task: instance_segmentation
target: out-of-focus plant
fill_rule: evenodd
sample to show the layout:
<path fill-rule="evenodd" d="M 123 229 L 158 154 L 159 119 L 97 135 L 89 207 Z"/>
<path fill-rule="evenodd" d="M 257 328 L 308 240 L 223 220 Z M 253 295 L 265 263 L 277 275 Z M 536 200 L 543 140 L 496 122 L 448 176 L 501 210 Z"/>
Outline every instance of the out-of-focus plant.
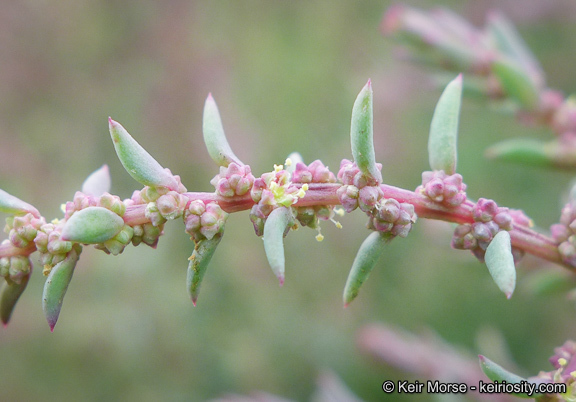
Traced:
<path fill-rule="evenodd" d="M 488 100 L 503 112 L 514 113 L 522 123 L 547 126 L 555 135 L 554 139 L 546 142 L 525 138 L 511 139 L 495 144 L 486 151 L 486 155 L 491 158 L 533 165 L 566 168 L 576 168 L 576 99 L 572 96 L 565 97 L 560 91 L 549 88 L 546 83 L 546 76 L 538 61 L 524 42 L 513 25 L 502 13 L 491 11 L 483 28 L 477 28 L 458 15 L 447 9 L 442 8 L 426 11 L 402 5 L 396 5 L 388 10 L 382 22 L 382 32 L 402 43 L 413 61 L 444 71 L 457 71 L 466 73 L 464 93 L 478 99 Z M 445 82 L 445 75 L 438 74 L 439 82 Z"/>
<path fill-rule="evenodd" d="M 342 159 L 338 172 L 333 172 L 318 159 L 306 165 L 298 153 L 292 154 L 281 164 L 257 177 L 233 152 L 226 138 L 218 107 L 210 93 L 206 100 L 203 117 L 204 142 L 219 171 L 211 182 L 215 192 L 189 192 L 177 175 L 162 166 L 116 121 L 109 119 L 109 130 L 117 154 L 126 171 L 144 187 L 125 200 L 109 193 L 111 179 L 106 165 L 90 175 L 72 200 L 62 205 L 63 218 L 48 221 L 35 207 L 0 189 L 0 211 L 9 214 L 4 228 L 9 237 L 0 244 L 0 275 L 5 279 L 0 296 L 0 320 L 7 325 L 18 300 L 25 289 L 32 271 L 30 255 L 37 250 L 46 277 L 41 305 L 52 332 L 60 315 L 64 298 L 84 246 L 91 245 L 107 254 L 118 255 L 130 244 L 156 248 L 167 221 L 180 219 L 195 246 L 189 259 L 186 283 L 192 301 L 196 306 L 202 281 L 214 253 L 222 239 L 228 214 L 247 210 L 257 236 L 263 237 L 264 251 L 274 274 L 282 285 L 286 279 L 283 239 L 292 230 L 302 226 L 316 230 L 316 240 L 323 241 L 319 221 L 330 221 L 342 229 L 335 217 L 358 209 L 367 215 L 370 233 L 358 250 L 344 288 L 343 301 L 345 307 L 354 300 L 389 242 L 398 237 L 407 237 L 418 217 L 456 223 L 451 245 L 456 249 L 470 250 L 475 257 L 486 264 L 490 275 L 507 298 L 512 297 L 516 282 L 516 264 L 528 253 L 571 270 L 576 269 L 576 190 L 572 191 L 570 202 L 563 208 L 559 224 L 552 225 L 551 236 L 535 231 L 531 220 L 522 211 L 501 206 L 487 197 L 472 201 L 466 194 L 467 187 L 457 169 L 457 141 L 461 100 L 463 90 L 512 106 L 523 119 L 548 124 L 559 135 L 556 140 L 545 146 L 516 141 L 497 145 L 489 154 L 506 159 L 571 167 L 570 155 L 576 152 L 569 142 L 576 129 L 576 109 L 557 92 L 546 89 L 543 71 L 508 21 L 498 14 L 491 15 L 487 29 L 480 31 L 447 10 L 428 13 L 397 5 L 389 11 L 383 29 L 411 45 L 418 60 L 472 75 L 464 79 L 461 73 L 448 82 L 436 106 L 429 133 L 428 150 L 430 170 L 422 173 L 422 181 L 414 191 L 386 184 L 386 164 L 376 163 L 373 139 L 373 93 L 371 80 L 362 88 L 353 105 L 350 130 L 352 159 Z M 552 359 L 557 371 L 539 374 L 538 379 L 523 379 L 508 372 L 482 356 L 482 370 L 492 380 L 536 385 L 558 383 L 566 387 L 564 394 L 540 395 L 541 400 L 574 398 L 573 382 L 576 375 L 573 344 L 569 342 L 557 351 L 558 357 Z M 441 353 L 431 363 L 447 360 L 448 353 Z M 463 360 L 452 360 L 448 365 L 464 366 Z M 396 342 L 399 348 L 410 349 L 404 344 Z"/>

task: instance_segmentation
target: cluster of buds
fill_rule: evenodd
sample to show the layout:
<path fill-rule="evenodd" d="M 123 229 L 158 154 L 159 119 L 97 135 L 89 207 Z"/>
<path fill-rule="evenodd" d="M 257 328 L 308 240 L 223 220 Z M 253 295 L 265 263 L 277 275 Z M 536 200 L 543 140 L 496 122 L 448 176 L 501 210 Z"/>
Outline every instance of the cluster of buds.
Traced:
<path fill-rule="evenodd" d="M 112 238 L 102 243 L 95 245 L 95 248 L 103 251 L 108 254 L 117 255 L 122 253 L 127 245 L 132 241 L 135 231 L 132 227 L 128 225 L 124 225 L 118 234 L 117 234 Z"/>
<path fill-rule="evenodd" d="M 40 254 L 40 263 L 44 266 L 43 275 L 48 275 L 53 266 L 64 260 L 67 254 L 72 248 L 73 242 L 61 240 L 62 223 L 46 223 L 40 227 L 34 240 L 36 247 Z"/>
<path fill-rule="evenodd" d="M 572 203 L 567 203 L 561 211 L 560 223 L 551 226 L 551 233 L 553 237 L 558 243 L 558 249 L 564 261 L 572 266 L 576 263 L 576 209 Z"/>
<path fill-rule="evenodd" d="M 45 222 L 44 217 L 37 218 L 29 212 L 23 216 L 8 217 L 6 220 L 6 224 L 4 231 L 8 234 L 10 243 L 16 247 L 21 248 L 25 248 L 29 246 L 29 244 L 33 242 L 38 230 Z"/>
<path fill-rule="evenodd" d="M 368 228 L 385 233 L 390 233 L 395 236 L 406 237 L 417 219 L 413 205 L 408 203 L 401 203 L 394 199 L 390 199 L 382 198 L 373 210 L 368 223 Z"/>
<path fill-rule="evenodd" d="M 487 199 L 480 198 L 473 209 L 473 218 L 475 222 L 458 225 L 455 230 L 452 241 L 452 247 L 456 249 L 465 249 L 470 250 L 480 261 L 484 261 L 484 257 L 486 249 L 495 235 L 502 230 L 510 231 L 513 227 L 513 215 L 508 208 L 498 207 L 495 201 Z M 512 252 L 516 263 L 522 257 L 523 253 L 519 250 L 513 247 Z"/>
<path fill-rule="evenodd" d="M 191 237 L 196 242 L 203 239 L 211 239 L 217 234 L 223 230 L 225 222 L 228 216 L 226 212 L 222 210 L 218 203 L 212 202 L 205 203 L 199 199 L 194 201 L 190 202 L 184 213 L 184 220 L 186 228 L 186 231 Z"/>
<path fill-rule="evenodd" d="M 253 186 L 255 178 L 252 173 L 249 165 L 242 165 L 232 162 L 226 167 L 220 166 L 220 172 L 210 182 L 215 188 L 218 195 L 225 197 L 241 196 L 247 194 Z"/>
<path fill-rule="evenodd" d="M 297 183 L 336 183 L 336 178 L 332 172 L 319 160 L 315 160 L 307 166 L 301 162 L 296 163 L 296 165 L 292 174 L 292 182 Z"/>
<path fill-rule="evenodd" d="M 20 284 L 30 275 L 32 269 L 32 265 L 28 256 L 13 256 L 9 257 L 4 257 L 0 258 L 0 276 L 4 278 L 8 281 L 13 283 Z"/>
<path fill-rule="evenodd" d="M 363 211 L 369 213 L 375 208 L 377 204 L 383 196 L 383 192 L 379 186 L 380 182 L 373 178 L 362 173 L 355 162 L 345 159 L 341 161 L 340 169 L 337 176 L 343 185 L 338 189 L 337 194 L 340 201 L 345 211 L 349 213 L 358 207 Z M 382 164 L 376 163 L 378 170 L 381 170 Z"/>
<path fill-rule="evenodd" d="M 298 199 L 303 198 L 308 188 L 307 182 L 300 187 L 292 185 L 290 173 L 283 169 L 283 165 L 274 165 L 274 172 L 269 172 L 262 174 L 260 178 L 255 179 L 250 193 L 252 198 L 255 203 L 250 212 L 250 219 L 253 224 L 257 236 L 262 236 L 266 219 L 271 212 L 276 208 L 280 206 L 289 207 L 296 203 Z"/>
<path fill-rule="evenodd" d="M 159 238 L 163 232 L 163 224 L 159 226 L 155 226 L 151 223 L 146 223 L 141 225 L 135 225 L 132 227 L 133 233 L 131 241 L 134 246 L 138 246 L 139 244 L 143 243 L 153 248 L 156 248 Z"/>
<path fill-rule="evenodd" d="M 417 187 L 415 191 L 447 207 L 455 207 L 461 205 L 467 198 L 465 190 L 467 186 L 463 183 L 461 175 L 456 173 L 452 175 L 448 175 L 442 170 L 437 171 L 426 171 L 422 173 L 422 185 Z"/>
<path fill-rule="evenodd" d="M 79 191 L 77 191 L 74 196 L 73 201 L 66 203 L 63 207 L 66 219 L 68 219 L 76 212 L 87 208 L 96 206 L 106 208 L 120 216 L 124 215 L 126 209 L 126 205 L 118 196 L 112 195 L 107 192 L 98 197 L 97 196 L 89 195 Z"/>

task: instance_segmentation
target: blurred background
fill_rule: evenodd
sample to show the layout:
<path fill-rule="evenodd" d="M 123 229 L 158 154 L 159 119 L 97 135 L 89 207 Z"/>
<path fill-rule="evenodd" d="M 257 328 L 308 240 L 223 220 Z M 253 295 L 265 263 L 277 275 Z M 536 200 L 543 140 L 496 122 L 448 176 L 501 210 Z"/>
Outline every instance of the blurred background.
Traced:
<path fill-rule="evenodd" d="M 427 379 L 385 363 L 367 351 L 359 334 L 370 324 L 386 325 L 421 334 L 432 332 L 473 359 L 480 352 L 524 376 L 551 369 L 547 359 L 576 329 L 575 306 L 565 295 L 536 293 L 535 274 L 562 270 L 528 256 L 520 266 L 516 294 L 508 301 L 493 283 L 485 267 L 467 252 L 450 250 L 451 224 L 420 220 L 408 238 L 392 241 L 358 297 L 345 311 L 342 307 L 342 289 L 357 249 L 368 233 L 363 213 L 342 217 L 343 231 L 323 223 L 324 242 L 316 243 L 312 229 L 292 232 L 286 240 L 287 281 L 282 289 L 268 266 L 261 241 L 254 234 L 247 212 L 230 215 L 225 235 L 205 277 L 197 308 L 192 306 L 185 287 L 187 260 L 193 248 L 181 222 L 168 223 L 157 249 L 129 247 L 117 258 L 85 247 L 54 332 L 50 333 L 41 310 L 43 278 L 38 267 L 7 328 L 0 330 L 0 399 L 8 401 L 101 401 L 199 401 L 261 392 L 293 400 L 321 399 L 323 379 L 337 379 L 362 400 L 381 400 L 384 379 Z M 164 166 L 177 173 L 190 191 L 213 191 L 209 181 L 218 171 L 202 143 L 201 119 L 204 100 L 210 91 L 218 103 L 227 135 L 236 154 L 258 175 L 283 162 L 288 153 L 299 150 L 307 163 L 319 158 L 336 173 L 341 159 L 351 157 L 349 138 L 350 112 L 356 95 L 370 77 L 374 88 L 376 154 L 386 183 L 414 190 L 420 183 L 422 171 L 428 169 L 426 148 L 429 125 L 439 92 L 431 83 L 429 72 L 399 59 L 396 45 L 380 34 L 379 25 L 389 1 L 225 1 L 77 0 L 71 1 L 1 0 L 0 15 L 0 188 L 36 206 L 47 219 L 61 217 L 60 205 L 71 199 L 86 177 L 105 163 L 111 168 L 112 192 L 125 199 L 141 187 L 122 169 L 108 135 L 107 116 L 117 119 Z M 465 100 L 460 121 L 459 164 L 470 198 L 489 197 L 502 205 L 522 209 L 544 230 L 556 221 L 573 174 L 488 162 L 481 154 L 493 142 L 518 135 L 551 138 L 545 129 L 527 128 L 481 104 Z M 576 5 L 569 0 L 452 1 L 442 2 L 480 27 L 488 10 L 498 7 L 513 21 L 546 70 L 550 87 L 575 92 Z M 405 2 L 422 8 L 439 5 L 431 1 Z"/>

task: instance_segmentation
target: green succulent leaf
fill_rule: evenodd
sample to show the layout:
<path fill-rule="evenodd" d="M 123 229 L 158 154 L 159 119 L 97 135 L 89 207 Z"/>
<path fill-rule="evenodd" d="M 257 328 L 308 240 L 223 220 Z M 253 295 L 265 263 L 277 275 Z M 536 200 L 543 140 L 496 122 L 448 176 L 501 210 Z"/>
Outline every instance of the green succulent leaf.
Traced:
<path fill-rule="evenodd" d="M 283 238 L 287 229 L 293 225 L 294 221 L 294 217 L 291 208 L 283 207 L 279 207 L 272 211 L 266 220 L 264 227 L 263 237 L 265 252 L 269 263 L 272 270 L 279 280 L 280 286 L 284 284 L 285 260 L 283 242 Z"/>
<path fill-rule="evenodd" d="M 64 297 L 74 272 L 75 267 L 82 249 L 80 245 L 76 244 L 68 254 L 65 259 L 57 264 L 52 268 L 44 286 L 43 295 L 43 310 L 51 331 L 53 331 L 59 317 Z"/>
<path fill-rule="evenodd" d="M 382 180 L 381 174 L 376 166 L 375 155 L 373 140 L 373 93 L 370 79 L 363 88 L 358 95 L 353 106 L 351 121 L 351 146 L 353 158 L 361 172 L 365 175 L 373 178 L 379 182 Z"/>
<path fill-rule="evenodd" d="M 539 98 L 539 90 L 533 81 L 525 71 L 516 63 L 510 60 L 502 58 L 492 63 L 492 70 L 500 83 L 506 95 L 518 102 L 522 106 L 531 110 L 535 108 L 538 104 Z"/>
<path fill-rule="evenodd" d="M 462 75 L 460 74 L 447 85 L 439 99 L 435 109 L 431 124 L 428 145 L 429 161 L 430 165 L 433 170 L 441 170 L 450 175 L 456 173 L 457 155 L 457 142 L 459 118 L 461 104 L 462 90 Z"/>
<path fill-rule="evenodd" d="M 528 380 L 508 371 L 499 365 L 482 355 L 479 355 L 479 359 L 481 368 L 484 374 L 492 381 L 504 382 L 511 384 L 516 384 L 524 382 L 531 383 Z M 512 393 L 512 395 L 524 398 L 536 398 L 542 394 L 536 394 L 529 395 L 525 393 Z"/>
<path fill-rule="evenodd" d="M 178 192 L 179 184 L 170 172 L 162 167 L 119 123 L 109 118 L 109 128 L 116 152 L 121 162 L 125 169 L 135 180 L 144 185 L 154 187 L 162 186 Z"/>
<path fill-rule="evenodd" d="M 210 239 L 205 239 L 197 241 L 193 252 L 190 258 L 187 273 L 187 288 L 194 305 L 195 307 L 198 297 L 201 283 L 208 266 L 213 256 L 215 251 L 223 236 L 223 230 L 222 230 Z"/>
<path fill-rule="evenodd" d="M 124 220 L 117 214 L 105 208 L 99 207 L 89 207 L 76 212 L 66 221 L 62 230 L 62 240 L 88 244 L 96 244 L 104 242 L 111 239 L 121 231 L 124 225 Z"/>
<path fill-rule="evenodd" d="M 38 210 L 33 206 L 6 192 L 0 189 L 0 212 L 3 212 L 11 214 L 21 214 L 30 213 L 39 219 L 40 215 Z"/>
<path fill-rule="evenodd" d="M 519 34 L 512 23 L 500 12 L 492 12 L 488 14 L 487 23 L 487 27 L 488 31 L 491 35 L 500 51 L 508 57 L 516 61 L 517 64 L 527 69 L 532 78 L 535 83 L 543 80 L 543 74 L 541 66 L 534 55 Z"/>
<path fill-rule="evenodd" d="M 485 260 L 486 264 L 493 279 L 501 291 L 504 292 L 507 298 L 511 297 L 515 287 L 516 281 L 516 272 L 511 247 L 511 243 L 510 234 L 506 231 L 499 231 L 494 237 L 486 249 Z"/>
<path fill-rule="evenodd" d="M 210 156 L 219 166 L 227 167 L 232 161 L 240 165 L 244 165 L 233 152 L 226 138 L 223 127 L 218 107 L 211 94 L 209 94 L 205 102 L 203 117 L 203 131 L 204 141 Z"/>
<path fill-rule="evenodd" d="M 105 193 L 110 191 L 111 184 L 111 180 L 108 165 L 103 165 L 103 166 L 89 175 L 84 182 L 82 186 L 82 192 L 85 194 L 94 196 L 98 197 Z"/>
<path fill-rule="evenodd" d="M 488 148 L 485 152 L 486 157 L 506 162 L 521 163 L 526 165 L 547 167 L 562 166 L 572 166 L 576 165 L 576 160 L 572 156 L 572 160 L 561 157 L 560 145 L 557 141 L 545 142 L 524 138 L 518 138 L 502 141 Z"/>
<path fill-rule="evenodd" d="M 347 307 L 357 296 L 362 285 L 366 280 L 373 269 L 385 246 L 394 237 L 389 233 L 383 233 L 374 231 L 364 241 L 360 247 L 354 261 L 345 285 L 343 297 L 344 307 Z"/>
<path fill-rule="evenodd" d="M 28 275 L 23 276 L 19 284 L 11 281 L 7 281 L 2 287 L 0 294 L 0 319 L 5 327 L 8 323 L 16 304 L 21 295 L 24 291 L 27 285 L 29 280 L 30 274 L 26 274 Z"/>

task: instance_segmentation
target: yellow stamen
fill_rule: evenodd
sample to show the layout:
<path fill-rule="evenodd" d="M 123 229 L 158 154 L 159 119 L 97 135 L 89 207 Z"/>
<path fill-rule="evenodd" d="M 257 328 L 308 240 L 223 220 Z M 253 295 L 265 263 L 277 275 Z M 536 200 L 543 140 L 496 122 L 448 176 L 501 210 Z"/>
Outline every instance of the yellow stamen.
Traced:
<path fill-rule="evenodd" d="M 284 166 L 282 165 L 278 165 L 274 164 L 274 171 L 277 172 L 281 172 L 279 171 L 283 170 Z"/>
<path fill-rule="evenodd" d="M 318 242 L 322 242 L 324 240 L 324 236 L 320 233 L 315 237 Z"/>
<path fill-rule="evenodd" d="M 333 208 L 335 209 L 333 210 L 336 215 L 341 216 L 341 217 L 345 215 L 345 211 L 344 209 L 340 207 L 335 207 L 337 208 Z"/>
<path fill-rule="evenodd" d="M 567 364 L 567 360 L 564 358 L 559 358 L 558 360 L 558 364 L 563 367 L 564 366 Z"/>
<path fill-rule="evenodd" d="M 285 165 L 287 166 L 291 166 L 292 164 L 292 160 L 289 158 L 288 157 L 285 161 Z"/>
<path fill-rule="evenodd" d="M 66 213 L 66 206 L 65 204 L 61 204 L 60 206 L 60 210 L 64 213 Z"/>

